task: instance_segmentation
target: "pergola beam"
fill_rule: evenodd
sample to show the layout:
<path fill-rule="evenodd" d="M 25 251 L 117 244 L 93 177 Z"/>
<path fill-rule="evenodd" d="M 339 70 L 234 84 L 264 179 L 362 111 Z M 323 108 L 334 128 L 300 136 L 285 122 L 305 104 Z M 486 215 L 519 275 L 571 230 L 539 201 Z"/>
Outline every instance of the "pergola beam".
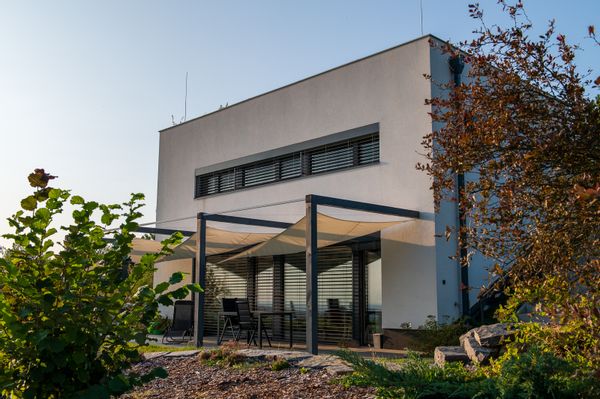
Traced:
<path fill-rule="evenodd" d="M 318 205 L 322 205 L 353 210 L 397 216 L 401 217 L 416 218 L 420 218 L 420 213 L 417 211 L 407 209 L 388 206 L 369 203 L 356 201 L 337 198 L 311 194 L 306 197 L 310 197 L 311 202 Z"/>
<path fill-rule="evenodd" d="M 211 221 L 227 223 L 248 225 L 251 226 L 256 226 L 276 228 L 280 228 L 285 229 L 292 225 L 292 223 L 282 222 L 269 220 L 250 218 L 217 214 L 205 214 L 205 219 Z"/>
<path fill-rule="evenodd" d="M 189 231 L 174 229 L 159 228 L 145 227 L 138 227 L 135 231 L 135 232 L 152 234 L 157 234 L 170 235 L 174 233 L 179 232 L 185 236 L 190 236 L 194 234 L 194 232 L 193 231 Z"/>

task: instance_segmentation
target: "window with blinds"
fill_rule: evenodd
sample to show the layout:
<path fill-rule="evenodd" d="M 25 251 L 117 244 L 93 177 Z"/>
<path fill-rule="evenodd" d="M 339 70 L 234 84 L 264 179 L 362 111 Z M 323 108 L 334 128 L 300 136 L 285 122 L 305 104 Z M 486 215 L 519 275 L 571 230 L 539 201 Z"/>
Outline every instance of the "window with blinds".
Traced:
<path fill-rule="evenodd" d="M 379 162 L 379 133 L 373 133 L 367 135 L 281 156 L 237 167 L 196 176 L 195 183 L 195 197 L 197 198 L 219 193 L 299 178 L 304 176 L 313 175 L 377 163 Z"/>

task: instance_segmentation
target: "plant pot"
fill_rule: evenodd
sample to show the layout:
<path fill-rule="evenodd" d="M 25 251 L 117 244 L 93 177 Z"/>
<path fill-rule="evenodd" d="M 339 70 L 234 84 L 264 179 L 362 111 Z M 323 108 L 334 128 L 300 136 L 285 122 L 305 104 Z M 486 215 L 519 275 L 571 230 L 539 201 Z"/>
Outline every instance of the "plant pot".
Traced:
<path fill-rule="evenodd" d="M 373 333 L 372 336 L 373 343 L 373 347 L 376 349 L 381 349 L 383 346 L 383 334 L 379 333 Z"/>

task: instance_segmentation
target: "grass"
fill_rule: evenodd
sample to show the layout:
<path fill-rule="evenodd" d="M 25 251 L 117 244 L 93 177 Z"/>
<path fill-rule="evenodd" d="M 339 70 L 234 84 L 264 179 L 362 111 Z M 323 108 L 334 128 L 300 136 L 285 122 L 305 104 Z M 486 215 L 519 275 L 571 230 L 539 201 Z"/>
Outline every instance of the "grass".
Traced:
<path fill-rule="evenodd" d="M 144 346 L 138 348 L 139 353 L 162 352 L 175 352 L 179 351 L 198 350 L 195 346 L 183 346 L 167 345 L 154 344 L 150 345 Z"/>

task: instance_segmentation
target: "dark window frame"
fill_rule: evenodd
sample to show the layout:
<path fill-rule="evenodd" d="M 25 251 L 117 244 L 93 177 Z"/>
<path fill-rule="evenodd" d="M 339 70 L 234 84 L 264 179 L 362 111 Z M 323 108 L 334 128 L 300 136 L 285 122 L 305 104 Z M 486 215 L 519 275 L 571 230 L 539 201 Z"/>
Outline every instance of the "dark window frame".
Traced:
<path fill-rule="evenodd" d="M 358 167 L 377 164 L 380 162 L 380 144 L 379 131 L 361 136 L 286 154 L 212 172 L 195 176 L 195 198 L 201 198 L 223 193 L 229 193 L 249 188 L 253 188 L 276 183 L 289 181 L 305 177 L 346 170 Z M 233 184 L 223 185 L 223 177 L 233 173 Z M 246 183 L 248 172 L 254 172 L 250 183 Z M 287 160 L 289 163 L 284 175 L 284 165 Z M 216 179 L 216 184 L 209 184 Z"/>

